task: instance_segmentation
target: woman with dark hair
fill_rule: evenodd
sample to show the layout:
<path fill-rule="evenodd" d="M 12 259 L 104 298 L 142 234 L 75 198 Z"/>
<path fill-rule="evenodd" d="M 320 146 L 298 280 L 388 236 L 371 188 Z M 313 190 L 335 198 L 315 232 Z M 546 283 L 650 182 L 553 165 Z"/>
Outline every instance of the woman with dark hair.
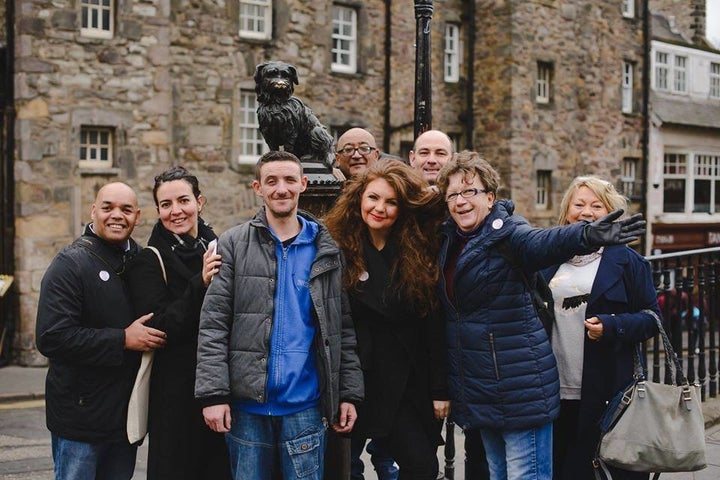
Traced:
<path fill-rule="evenodd" d="M 635 251 L 623 245 L 602 247 L 585 255 L 579 255 L 544 271 L 553 294 L 556 321 L 553 326 L 552 347 L 557 360 L 560 382 L 560 415 L 556 421 L 553 451 L 555 480 L 570 480 L 593 477 L 593 460 L 600 437 L 599 421 L 610 399 L 631 382 L 634 372 L 633 352 L 640 343 L 657 334 L 658 330 L 654 317 L 645 310 L 659 311 L 650 263 Z M 627 208 L 627 200 L 610 182 L 594 176 L 580 176 L 572 181 L 561 202 L 559 224 L 564 225 L 595 221 L 611 211 Z M 648 479 L 647 473 L 625 471 L 609 466 L 613 479 L 635 480 Z"/>
<path fill-rule="evenodd" d="M 398 463 L 400 480 L 435 480 L 438 470 L 437 447 L 442 441 L 440 434 L 442 421 L 448 414 L 443 326 L 439 315 L 435 286 L 438 278 L 436 221 L 442 212 L 439 199 L 417 171 L 399 161 L 387 160 L 375 165 L 360 176 L 348 181 L 345 190 L 325 219 L 328 228 L 346 257 L 345 285 L 348 289 L 365 383 L 365 401 L 358 407 L 358 419 L 352 434 L 352 442 L 362 444 L 369 438 L 375 439 Z"/>
<path fill-rule="evenodd" d="M 199 216 L 206 201 L 200 192 L 198 179 L 182 167 L 174 167 L 155 177 L 153 194 L 159 216 L 147 244 L 156 248 L 162 259 L 162 266 L 157 256 L 150 248 L 145 248 L 135 257 L 128 270 L 127 281 L 135 312 L 155 313 L 147 325 L 167 332 L 167 345 L 155 352 L 151 378 L 149 417 L 149 446 L 147 476 L 148 480 L 209 479 L 230 479 L 229 459 L 223 435 L 213 432 L 205 425 L 201 405 L 194 399 L 194 392 L 199 316 L 206 289 L 221 263 L 220 255 L 208 249 L 210 242 L 216 239 L 215 232 Z"/>

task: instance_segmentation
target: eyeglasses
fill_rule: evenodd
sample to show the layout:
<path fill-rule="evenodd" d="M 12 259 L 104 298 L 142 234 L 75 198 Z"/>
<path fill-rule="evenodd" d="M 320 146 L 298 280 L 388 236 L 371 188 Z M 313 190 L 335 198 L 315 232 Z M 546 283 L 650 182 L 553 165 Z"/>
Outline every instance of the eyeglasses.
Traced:
<path fill-rule="evenodd" d="M 366 156 L 375 150 L 377 148 L 366 145 L 360 145 L 362 146 L 354 147 L 350 146 L 346 146 L 336 152 L 337 154 L 342 156 L 351 157 L 357 150 L 362 156 Z"/>
<path fill-rule="evenodd" d="M 461 192 L 449 194 L 445 199 L 445 203 L 450 203 L 457 200 L 458 196 L 462 196 L 464 198 L 470 198 L 475 196 L 481 193 L 487 193 L 487 190 L 483 189 L 472 188 L 470 189 L 466 189 L 461 191 Z"/>

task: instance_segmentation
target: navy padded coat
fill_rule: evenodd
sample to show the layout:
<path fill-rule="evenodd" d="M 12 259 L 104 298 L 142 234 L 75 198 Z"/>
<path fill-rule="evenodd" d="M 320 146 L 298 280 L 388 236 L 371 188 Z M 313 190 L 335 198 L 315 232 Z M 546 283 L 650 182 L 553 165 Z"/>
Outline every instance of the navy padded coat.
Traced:
<path fill-rule="evenodd" d="M 495 203 L 476 235 L 468 241 L 457 262 L 454 275 L 455 304 L 448 299 L 444 274 L 440 282 L 440 291 L 447 317 L 447 330 L 449 389 L 452 405 L 451 420 L 463 428 L 508 429 L 528 429 L 541 426 L 557 418 L 560 404 L 558 372 L 550 344 L 524 284 L 519 268 L 529 274 L 550 265 L 563 262 L 577 254 L 586 254 L 593 250 L 585 243 L 583 234 L 584 222 L 562 227 L 543 229 L 532 228 L 524 218 L 513 214 L 514 206 L 510 200 L 501 200 Z M 458 240 L 455 223 L 450 219 L 443 227 L 443 243 L 440 255 L 441 272 L 444 272 L 448 252 Z M 494 246 L 504 238 L 508 241 L 521 267 L 512 266 Z"/>

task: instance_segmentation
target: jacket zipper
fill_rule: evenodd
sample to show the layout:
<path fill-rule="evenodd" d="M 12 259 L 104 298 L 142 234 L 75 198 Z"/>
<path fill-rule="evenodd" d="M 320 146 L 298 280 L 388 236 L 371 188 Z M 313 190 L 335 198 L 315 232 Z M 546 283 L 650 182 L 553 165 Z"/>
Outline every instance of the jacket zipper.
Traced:
<path fill-rule="evenodd" d="M 495 348 L 494 333 L 490 333 L 489 336 L 492 355 L 493 359 L 493 363 L 495 372 L 496 380 L 500 380 L 499 370 L 497 361 L 497 357 Z"/>

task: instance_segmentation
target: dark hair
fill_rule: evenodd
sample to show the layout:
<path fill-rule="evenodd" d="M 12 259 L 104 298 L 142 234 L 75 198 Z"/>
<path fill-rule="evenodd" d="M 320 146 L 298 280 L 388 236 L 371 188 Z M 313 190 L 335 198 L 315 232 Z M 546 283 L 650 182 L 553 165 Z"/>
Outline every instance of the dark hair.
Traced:
<path fill-rule="evenodd" d="M 255 171 L 256 180 L 261 182 L 261 169 L 263 165 L 275 161 L 291 161 L 297 163 L 300 168 L 300 174 L 303 175 L 303 169 L 301 161 L 293 153 L 286 151 L 269 151 L 260 157 L 256 164 Z"/>
<path fill-rule="evenodd" d="M 437 296 L 435 290 L 439 274 L 437 259 L 439 248 L 439 237 L 436 233 L 446 207 L 436 192 L 431 190 L 419 171 L 399 161 L 387 160 L 375 164 L 363 173 L 347 181 L 344 191 L 323 219 L 331 235 L 343 252 L 347 262 L 343 283 L 349 288 L 356 288 L 360 285 L 359 278 L 366 269 L 363 238 L 367 235 L 367 227 L 363 221 L 361 211 L 362 197 L 368 185 L 376 179 L 383 179 L 391 186 L 398 200 L 398 217 L 390 232 L 404 256 L 397 263 L 394 271 L 406 299 L 411 300 L 421 311 L 436 307 Z"/>
<path fill-rule="evenodd" d="M 183 180 L 190 184 L 194 195 L 196 199 L 201 195 L 198 178 L 190 173 L 183 166 L 175 166 L 154 177 L 153 197 L 157 207 L 158 204 L 157 192 L 161 184 L 177 180 Z"/>

